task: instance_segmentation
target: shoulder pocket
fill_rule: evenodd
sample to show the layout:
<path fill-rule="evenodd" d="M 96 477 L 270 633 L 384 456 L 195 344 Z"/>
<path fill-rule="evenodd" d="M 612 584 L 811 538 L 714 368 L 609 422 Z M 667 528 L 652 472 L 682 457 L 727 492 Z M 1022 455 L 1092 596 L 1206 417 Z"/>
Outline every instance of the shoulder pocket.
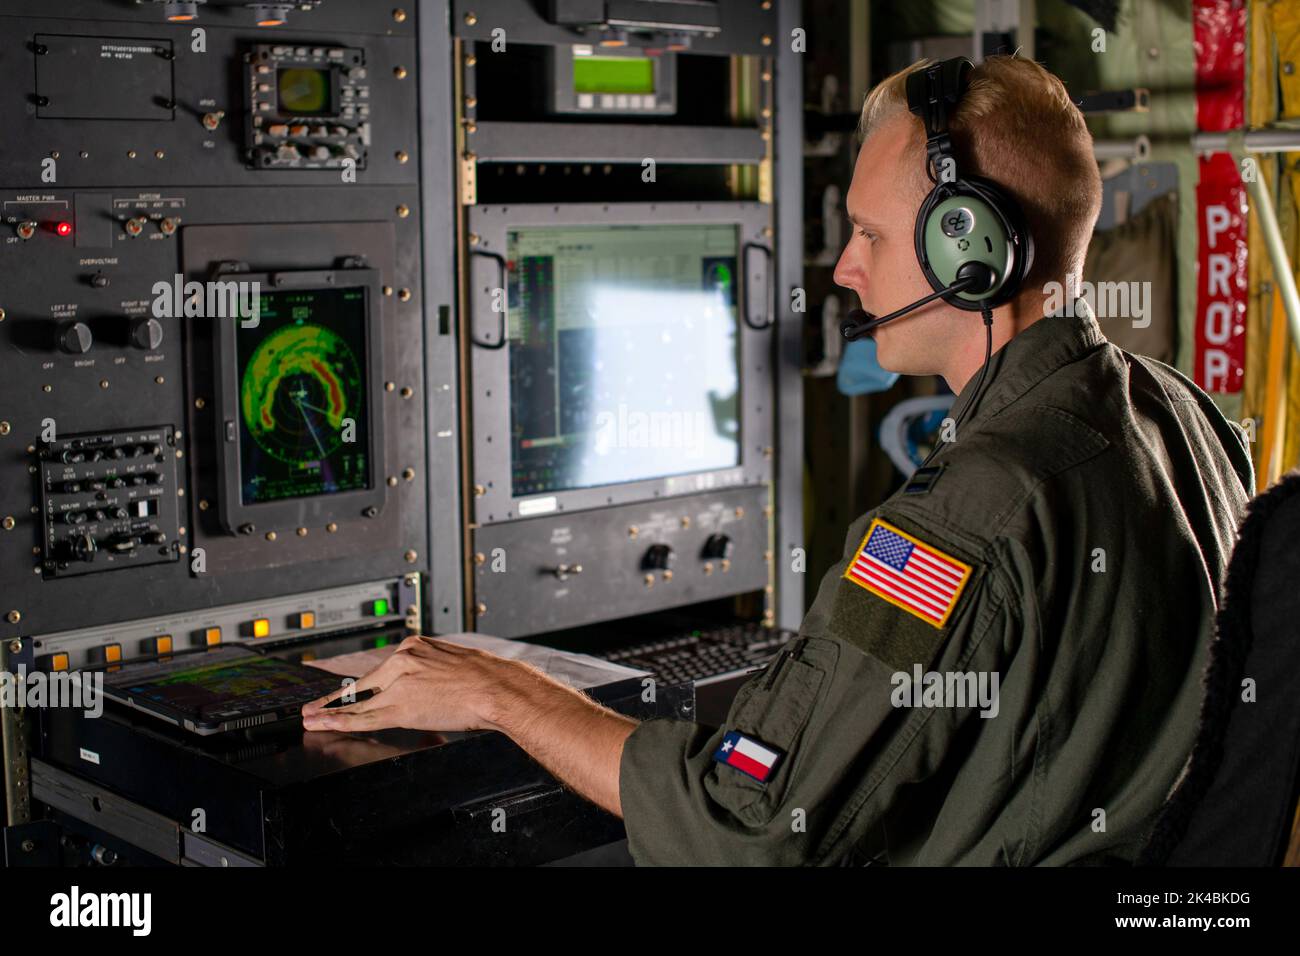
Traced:
<path fill-rule="evenodd" d="M 740 692 L 729 716 L 726 730 L 738 732 L 780 753 L 779 763 L 771 779 L 764 784 L 736 768 L 714 761 L 705 778 L 705 786 L 714 800 L 750 826 L 761 826 L 770 820 L 784 799 L 796 775 L 806 773 L 803 734 L 812 712 L 835 668 L 839 651 L 838 644 L 828 638 L 799 638 Z"/>

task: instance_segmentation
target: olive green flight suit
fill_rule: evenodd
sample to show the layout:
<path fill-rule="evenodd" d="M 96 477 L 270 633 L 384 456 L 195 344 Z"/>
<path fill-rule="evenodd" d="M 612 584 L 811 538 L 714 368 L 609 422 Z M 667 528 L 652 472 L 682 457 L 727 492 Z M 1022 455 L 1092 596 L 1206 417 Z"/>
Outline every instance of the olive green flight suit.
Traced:
<path fill-rule="evenodd" d="M 621 760 L 620 792 L 631 854 L 639 864 L 797 864 L 1032 865 L 1132 861 L 1191 751 L 1202 695 L 1201 678 L 1223 573 L 1255 479 L 1244 436 L 1193 383 L 1171 367 L 1123 351 L 1106 340 L 1085 301 L 1074 312 L 1036 321 L 992 356 L 983 399 L 931 461 L 942 468 L 930 486 L 897 493 L 851 525 L 844 560 L 827 574 L 797 637 L 771 665 L 740 688 L 724 727 L 716 730 L 685 721 L 658 718 L 641 724 L 628 739 Z M 847 575 L 875 520 L 953 566 L 969 568 L 957 596 L 927 594 L 929 617 Z M 998 677 L 996 708 L 920 694 L 929 674 Z M 765 783 L 713 757 L 728 730 L 782 755 Z M 953 419 L 973 398 L 976 375 L 953 403 Z"/>

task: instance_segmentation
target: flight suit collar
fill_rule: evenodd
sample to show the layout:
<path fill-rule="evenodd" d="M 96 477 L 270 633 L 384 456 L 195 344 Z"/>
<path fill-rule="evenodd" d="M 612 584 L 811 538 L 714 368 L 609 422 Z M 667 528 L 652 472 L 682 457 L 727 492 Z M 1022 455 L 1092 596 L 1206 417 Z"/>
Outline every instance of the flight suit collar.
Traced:
<path fill-rule="evenodd" d="M 1078 298 L 1073 303 L 1073 316 L 1065 309 L 1033 323 L 992 355 L 985 378 L 984 394 L 966 420 L 966 424 L 988 420 L 1023 396 L 1028 390 L 1059 369 L 1107 341 L 1086 299 Z M 956 420 L 973 398 L 979 375 L 978 369 L 954 401 L 950 415 Z"/>

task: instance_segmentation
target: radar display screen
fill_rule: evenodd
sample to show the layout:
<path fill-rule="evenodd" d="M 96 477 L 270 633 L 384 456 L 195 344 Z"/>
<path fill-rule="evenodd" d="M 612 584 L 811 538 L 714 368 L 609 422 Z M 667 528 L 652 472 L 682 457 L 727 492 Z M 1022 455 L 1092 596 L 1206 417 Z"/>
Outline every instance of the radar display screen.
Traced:
<path fill-rule="evenodd" d="M 371 476 L 366 339 L 367 289 L 355 288 L 268 291 L 260 295 L 260 313 L 255 327 L 238 327 L 236 338 L 238 381 L 240 487 L 242 503 L 251 504 L 369 488 Z"/>
<path fill-rule="evenodd" d="M 736 290 L 738 231 L 736 225 L 617 225 L 597 226 L 543 226 L 507 230 L 512 495 L 519 496 L 631 482 L 733 467 L 740 463 L 738 311 Z"/>

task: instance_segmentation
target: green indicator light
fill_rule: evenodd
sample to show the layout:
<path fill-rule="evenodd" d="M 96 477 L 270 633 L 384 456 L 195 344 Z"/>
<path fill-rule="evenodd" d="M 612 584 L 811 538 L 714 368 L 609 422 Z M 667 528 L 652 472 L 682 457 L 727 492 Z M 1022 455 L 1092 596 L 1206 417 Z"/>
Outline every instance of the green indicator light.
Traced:
<path fill-rule="evenodd" d="M 381 648 L 387 646 L 390 640 L 386 637 L 380 637 L 375 640 L 374 647 L 377 648 Z"/>
<path fill-rule="evenodd" d="M 389 612 L 389 603 L 387 599 L 376 599 L 372 605 L 372 612 L 374 616 L 386 616 Z"/>

